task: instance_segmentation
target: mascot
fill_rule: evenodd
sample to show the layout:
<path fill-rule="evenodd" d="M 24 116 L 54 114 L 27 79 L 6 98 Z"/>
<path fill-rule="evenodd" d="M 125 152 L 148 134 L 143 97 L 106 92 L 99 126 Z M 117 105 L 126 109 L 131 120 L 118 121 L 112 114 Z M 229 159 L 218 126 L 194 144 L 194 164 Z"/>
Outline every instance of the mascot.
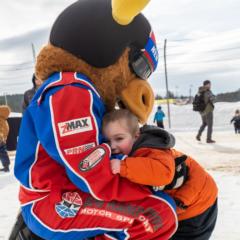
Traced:
<path fill-rule="evenodd" d="M 0 172 L 9 172 L 9 170 L 10 160 L 7 152 L 7 148 L 6 143 L 9 131 L 9 126 L 7 120 L 10 114 L 10 109 L 9 107 L 5 105 L 1 105 L 0 108 L 0 159 L 3 166 L 3 168 L 0 168 Z"/>
<path fill-rule="evenodd" d="M 33 240 L 38 238 L 60 240 L 72 239 L 77 240 L 98 236 L 96 239 L 169 239 L 177 229 L 177 221 L 174 205 L 167 195 L 153 195 L 148 188 L 138 185 L 111 173 L 110 165 L 111 149 L 103 140 L 101 130 L 102 118 L 106 111 L 112 110 L 118 102 L 120 107 L 126 107 L 137 116 L 142 124 L 146 121 L 152 109 L 154 97 L 150 86 L 147 82 L 148 77 L 156 69 L 158 58 L 154 35 L 150 25 L 147 20 L 140 12 L 150 0 L 79 0 L 63 11 L 56 20 L 52 28 L 48 45 L 43 48 L 37 58 L 35 73 L 43 82 L 26 111 L 22 120 L 15 164 L 15 175 L 21 184 L 19 197 L 24 221 L 34 235 Z"/>

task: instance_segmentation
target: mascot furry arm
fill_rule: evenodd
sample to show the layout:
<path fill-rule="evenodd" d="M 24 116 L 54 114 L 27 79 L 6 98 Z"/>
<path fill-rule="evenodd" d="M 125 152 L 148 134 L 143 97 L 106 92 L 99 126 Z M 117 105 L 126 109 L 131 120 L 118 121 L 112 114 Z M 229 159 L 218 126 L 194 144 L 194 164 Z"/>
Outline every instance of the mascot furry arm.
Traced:
<path fill-rule="evenodd" d="M 111 173 L 109 161 L 111 153 L 110 148 L 103 141 L 101 131 L 101 120 L 106 110 L 112 110 L 118 100 L 138 116 L 141 122 L 145 122 L 152 109 L 153 101 L 153 93 L 146 79 L 157 66 L 157 55 L 154 36 L 151 27 L 145 17 L 139 12 L 148 1 L 132 1 L 133 5 L 128 6 L 132 20 L 128 21 L 124 17 L 122 21 L 123 6 L 127 1 L 113 2 L 113 10 L 110 0 L 93 0 L 89 1 L 79 1 L 73 4 L 62 12 L 53 25 L 50 36 L 50 43 L 42 49 L 37 59 L 36 70 L 37 77 L 45 81 L 33 99 L 23 118 L 21 127 L 15 167 L 15 174 L 25 188 L 30 191 L 38 189 L 42 191 L 49 191 L 54 181 L 61 183 L 57 169 L 58 167 L 64 168 L 69 179 L 81 190 L 89 193 L 96 199 L 108 201 L 112 200 L 127 201 L 142 199 L 149 194 L 149 190 L 134 184 Z M 112 10 L 116 20 L 112 17 Z"/>
<path fill-rule="evenodd" d="M 5 105 L 1 105 L 0 108 L 0 140 L 4 142 L 6 142 L 8 136 L 9 130 L 9 126 L 7 122 L 7 118 L 9 117 L 10 113 L 10 109 L 9 107 Z"/>

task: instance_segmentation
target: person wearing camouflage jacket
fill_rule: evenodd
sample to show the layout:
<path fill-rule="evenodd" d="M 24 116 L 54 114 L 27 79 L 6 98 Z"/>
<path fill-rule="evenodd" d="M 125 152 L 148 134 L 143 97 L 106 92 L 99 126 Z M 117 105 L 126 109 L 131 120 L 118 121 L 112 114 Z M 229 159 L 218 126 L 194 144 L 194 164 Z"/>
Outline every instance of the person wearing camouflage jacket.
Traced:
<path fill-rule="evenodd" d="M 203 132 L 206 126 L 207 126 L 207 137 L 206 142 L 209 143 L 215 143 L 214 139 L 213 141 L 212 138 L 212 133 L 213 121 L 214 101 L 215 97 L 211 90 L 211 83 L 208 79 L 203 82 L 203 86 L 199 89 L 204 92 L 204 96 L 205 108 L 202 112 L 200 112 L 202 120 L 202 124 L 199 129 L 198 133 L 196 137 L 196 138 L 199 142 L 201 139 L 202 132 Z"/>

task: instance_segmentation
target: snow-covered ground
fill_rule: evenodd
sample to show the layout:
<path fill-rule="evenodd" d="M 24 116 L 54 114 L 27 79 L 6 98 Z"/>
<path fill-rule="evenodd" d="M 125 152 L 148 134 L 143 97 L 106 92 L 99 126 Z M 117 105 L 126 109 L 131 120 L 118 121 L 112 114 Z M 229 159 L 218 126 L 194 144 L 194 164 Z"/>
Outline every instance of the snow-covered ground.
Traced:
<path fill-rule="evenodd" d="M 240 102 L 236 103 L 217 103 L 214 114 L 214 126 L 213 139 L 217 141 L 214 145 L 205 143 L 206 133 L 205 131 L 200 143 L 195 140 L 197 130 L 201 122 L 199 114 L 192 111 L 192 105 L 181 106 L 171 105 L 171 118 L 172 128 L 167 130 L 172 132 L 176 138 L 176 148 L 195 158 L 200 164 L 206 168 L 216 181 L 219 189 L 219 215 L 216 228 L 211 240 L 240 240 L 240 230 L 238 221 L 240 214 L 240 135 L 235 135 L 233 131 L 233 127 L 229 122 L 236 108 L 240 108 Z M 12 169 L 10 173 L 0 175 L 0 240 L 4 239 L 8 240 L 8 235 L 17 214 L 19 207 L 17 198 L 18 192 L 18 183 L 14 178 Z M 11 154 L 11 168 L 13 168 L 14 160 L 14 154 Z M 163 104 L 163 109 L 167 114 L 167 108 Z M 151 124 L 153 117 L 153 113 L 149 121 Z M 167 126 L 167 119 L 164 124 Z"/>

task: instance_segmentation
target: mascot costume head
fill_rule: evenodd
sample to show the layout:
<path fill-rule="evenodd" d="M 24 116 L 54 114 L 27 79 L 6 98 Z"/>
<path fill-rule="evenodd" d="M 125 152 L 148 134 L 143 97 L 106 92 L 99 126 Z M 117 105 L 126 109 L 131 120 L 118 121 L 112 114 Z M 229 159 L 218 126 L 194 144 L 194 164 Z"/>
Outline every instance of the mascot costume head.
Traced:
<path fill-rule="evenodd" d="M 139 13 L 150 0 L 81 0 L 76 2 L 63 11 L 57 19 L 54 24 L 51 31 L 49 44 L 43 48 L 37 58 L 36 71 L 37 77 L 43 80 L 47 79 L 53 72 L 79 72 L 89 77 L 99 92 L 108 110 L 112 110 L 118 101 L 120 107 L 126 107 L 138 117 L 140 122 L 145 123 L 152 109 L 154 98 L 152 90 L 146 80 L 156 68 L 158 60 L 158 56 L 155 39 L 150 24 L 144 16 Z"/>

